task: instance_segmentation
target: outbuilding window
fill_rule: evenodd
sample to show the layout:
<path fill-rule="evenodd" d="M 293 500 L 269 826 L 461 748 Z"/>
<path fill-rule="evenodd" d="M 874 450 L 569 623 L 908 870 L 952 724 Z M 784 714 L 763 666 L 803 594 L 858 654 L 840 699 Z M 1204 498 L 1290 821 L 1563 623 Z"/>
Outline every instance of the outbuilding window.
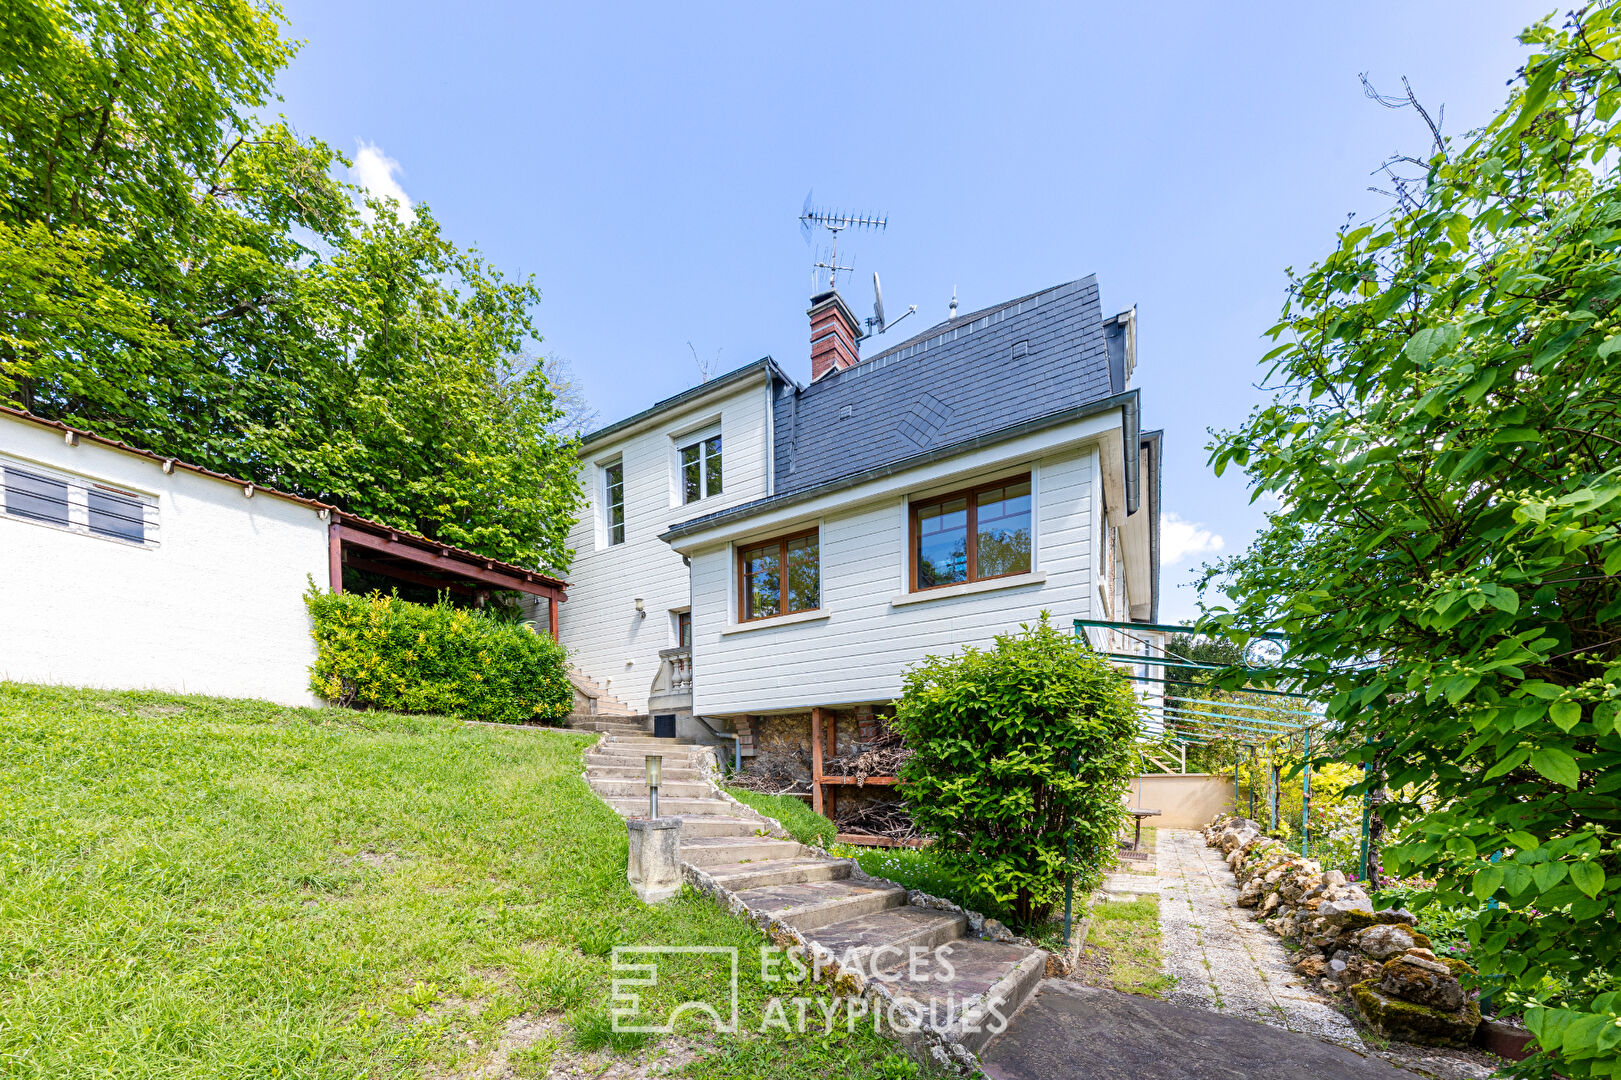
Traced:
<path fill-rule="evenodd" d="M 8 517 L 143 546 L 154 546 L 157 541 L 158 508 L 156 498 L 0 455 L 0 513 Z"/>

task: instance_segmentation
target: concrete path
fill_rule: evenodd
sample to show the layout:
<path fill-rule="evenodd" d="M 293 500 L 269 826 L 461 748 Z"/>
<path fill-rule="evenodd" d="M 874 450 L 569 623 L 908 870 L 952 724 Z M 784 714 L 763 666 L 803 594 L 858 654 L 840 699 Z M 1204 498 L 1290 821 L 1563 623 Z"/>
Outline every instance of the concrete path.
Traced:
<path fill-rule="evenodd" d="M 1333 1041 L 1362 1052 L 1366 1048 L 1350 1021 L 1313 994 L 1289 965 L 1289 956 L 1279 939 L 1254 920 L 1252 910 L 1237 907 L 1238 886 L 1219 849 L 1208 847 L 1199 832 L 1161 829 L 1157 833 L 1157 866 L 1161 893 L 1160 916 L 1166 970 L 1177 982 L 1165 998 L 1173 1004 L 1202 1008 Z"/>
<path fill-rule="evenodd" d="M 1302 1077 L 1311 1080 L 1417 1080 L 1415 1074 L 1329 1043 L 1212 1010 L 1180 1007 L 1159 1000 L 1049 979 L 1008 1030 L 982 1053 L 982 1069 L 991 1080 L 1249 1080 Z"/>

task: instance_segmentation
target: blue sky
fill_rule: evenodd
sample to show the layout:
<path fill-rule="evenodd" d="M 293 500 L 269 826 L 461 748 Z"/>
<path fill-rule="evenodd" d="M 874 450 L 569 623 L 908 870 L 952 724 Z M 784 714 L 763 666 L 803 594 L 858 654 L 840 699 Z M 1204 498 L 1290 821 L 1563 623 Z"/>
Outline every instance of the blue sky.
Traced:
<path fill-rule="evenodd" d="M 861 315 L 871 310 L 870 272 L 880 271 L 891 316 L 915 302 L 921 311 L 890 336 L 896 340 L 944 318 L 954 286 L 965 311 L 1095 272 L 1108 312 L 1138 305 L 1145 424 L 1166 429 L 1164 619 L 1179 620 L 1196 610 L 1187 583 L 1200 560 L 1241 549 L 1262 521 L 1238 475 L 1215 479 L 1205 466 L 1206 429 L 1236 425 L 1260 399 L 1258 359 L 1282 298 L 1284 268 L 1314 261 L 1348 213 L 1375 213 L 1384 202 L 1366 190 L 1385 156 L 1426 146 L 1420 119 L 1365 100 L 1357 74 L 1394 93 L 1404 74 L 1457 135 L 1494 113 L 1523 54 L 1513 34 L 1548 9 L 1522 2 L 960 5 L 927 3 L 668 5 L 286 0 L 291 36 L 307 42 L 278 85 L 296 127 L 361 158 L 361 179 L 430 205 L 451 236 L 511 272 L 534 273 L 546 297 L 536 314 L 546 351 L 567 358 L 604 422 L 626 415 L 699 381 L 693 352 L 723 371 L 770 353 L 799 379 L 807 378 L 811 256 L 794 221 L 808 188 L 832 206 L 887 212 L 891 227 L 841 246 L 857 266 L 840 288 Z"/>

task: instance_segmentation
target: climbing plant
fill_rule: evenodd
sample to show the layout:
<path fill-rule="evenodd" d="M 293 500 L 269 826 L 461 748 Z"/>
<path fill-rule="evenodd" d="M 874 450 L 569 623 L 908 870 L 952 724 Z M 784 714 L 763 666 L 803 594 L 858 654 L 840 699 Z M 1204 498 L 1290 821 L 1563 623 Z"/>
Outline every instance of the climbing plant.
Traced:
<path fill-rule="evenodd" d="M 1614 932 L 1621 889 L 1621 734 L 1616 731 L 1621 658 L 1621 129 L 1621 5 L 1603 3 L 1523 32 L 1531 53 L 1500 114 L 1460 140 L 1435 132 L 1431 151 L 1392 170 L 1397 201 L 1381 220 L 1342 231 L 1326 257 L 1292 280 L 1269 362 L 1278 397 L 1211 445 L 1214 468 L 1244 467 L 1256 498 L 1275 495 L 1282 505 L 1249 550 L 1210 569 L 1204 584 L 1220 586 L 1231 600 L 1209 608 L 1204 628 L 1224 627 L 1239 644 L 1261 631 L 1283 631 L 1304 689 L 1330 696 L 1328 712 L 1351 762 L 1378 761 L 1394 798 L 1378 810 L 1389 827 L 1386 870 L 1434 880 L 1410 902 L 1468 914 L 1472 958 L 1503 1002 L 1521 1007 L 1545 1054 L 1516 1067 L 1522 1075 L 1611 1076 L 1621 1070 L 1621 937 Z"/>

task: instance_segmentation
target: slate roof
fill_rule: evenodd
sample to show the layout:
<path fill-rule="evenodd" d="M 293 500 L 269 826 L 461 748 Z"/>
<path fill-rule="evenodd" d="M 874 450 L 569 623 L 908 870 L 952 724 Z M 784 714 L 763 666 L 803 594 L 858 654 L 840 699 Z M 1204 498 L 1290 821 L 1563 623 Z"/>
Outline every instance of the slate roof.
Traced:
<path fill-rule="evenodd" d="M 842 371 L 833 372 L 804 389 L 784 386 L 774 398 L 775 496 L 782 497 L 939 448 L 969 441 L 1037 418 L 1108 398 L 1119 389 L 1112 375 L 1096 277 L 1090 276 L 946 321 Z"/>

